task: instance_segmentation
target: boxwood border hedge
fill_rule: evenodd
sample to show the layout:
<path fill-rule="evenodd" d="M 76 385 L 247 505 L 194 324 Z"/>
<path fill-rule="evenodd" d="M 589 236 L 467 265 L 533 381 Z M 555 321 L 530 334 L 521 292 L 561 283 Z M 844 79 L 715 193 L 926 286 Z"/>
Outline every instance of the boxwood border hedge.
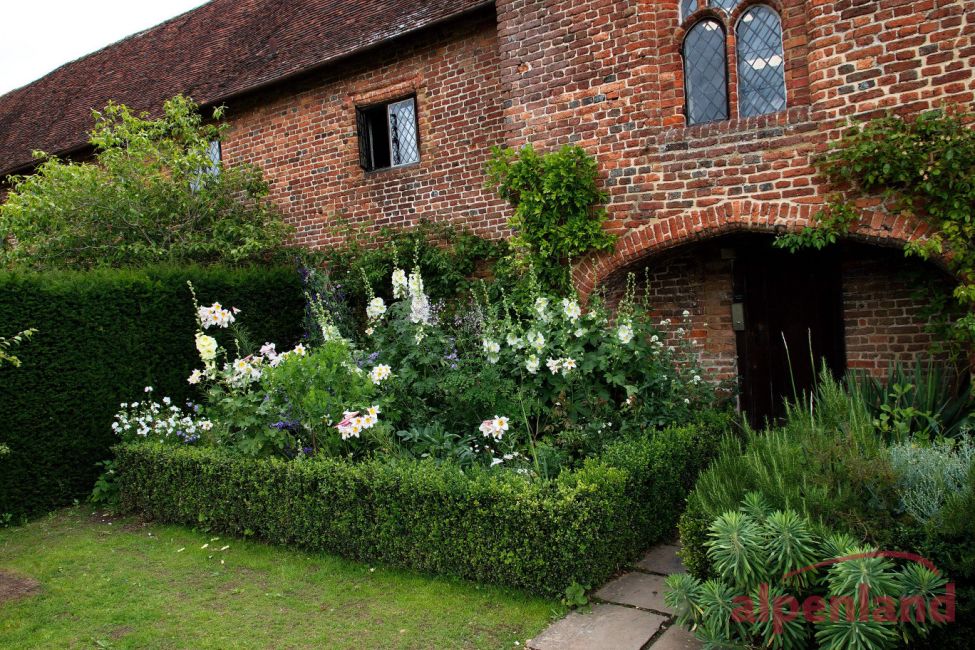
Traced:
<path fill-rule="evenodd" d="M 653 543 L 673 534 L 689 484 L 712 451 L 714 434 L 700 427 L 683 427 L 616 443 L 600 458 L 548 482 L 530 479 L 511 472 L 461 470 L 429 461 L 373 460 L 357 463 L 331 459 L 300 461 L 240 458 L 218 449 L 142 444 L 121 445 L 115 449 L 122 510 L 165 522 L 199 526 L 224 535 L 251 536 L 273 543 L 332 553 L 361 561 L 374 561 L 523 589 L 548 596 L 561 595 L 572 582 L 595 587 Z"/>

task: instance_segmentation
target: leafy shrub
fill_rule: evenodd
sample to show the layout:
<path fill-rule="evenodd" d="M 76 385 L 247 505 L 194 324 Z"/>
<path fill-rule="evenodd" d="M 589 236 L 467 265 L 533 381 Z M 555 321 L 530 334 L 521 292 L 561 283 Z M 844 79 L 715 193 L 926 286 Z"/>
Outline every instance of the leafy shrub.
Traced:
<path fill-rule="evenodd" d="M 696 637 L 713 647 L 744 645 L 785 648 L 808 648 L 814 636 L 818 647 L 875 649 L 897 647 L 901 639 L 926 635 L 931 627 L 948 621 L 947 577 L 915 561 L 899 566 L 870 547 L 858 545 L 851 536 L 823 533 L 815 523 L 791 510 L 772 511 L 761 495 L 749 492 L 739 509 L 723 513 L 710 524 L 706 550 L 717 577 L 703 582 L 690 575 L 678 574 L 667 577 L 666 601 L 677 611 L 679 623 L 696 628 Z M 923 612 L 903 604 L 919 599 Z"/>
<path fill-rule="evenodd" d="M 543 287 L 561 294 L 571 287 L 568 263 L 589 252 L 611 250 L 616 238 L 602 228 L 607 214 L 600 204 L 606 201 L 606 194 L 598 187 L 598 163 L 580 147 L 568 145 L 559 150 L 540 155 L 529 144 L 518 152 L 495 147 L 487 171 L 489 185 L 515 209 L 508 223 L 514 229 L 513 246 L 527 253 L 527 259 L 537 272 Z"/>
<path fill-rule="evenodd" d="M 272 202 L 267 199 L 268 187 L 259 169 L 246 165 L 230 166 L 211 160 L 210 149 L 228 126 L 219 122 L 224 110 L 214 110 L 214 124 L 205 123 L 196 106 L 189 98 L 178 96 L 164 103 L 159 120 L 132 113 L 126 106 L 111 103 L 103 110 L 95 113 L 90 143 L 96 151 L 92 162 L 66 162 L 50 156 L 42 160 L 33 174 L 12 178 L 12 188 L 0 209 L 0 234 L 15 236 L 16 245 L 6 242 L 0 253 L 0 262 L 38 269 L 140 266 L 148 264 L 227 261 L 235 263 L 260 260 L 279 250 L 289 230 Z"/>
<path fill-rule="evenodd" d="M 905 510 L 921 525 L 940 521 L 940 515 L 945 502 L 962 493 L 966 488 L 970 470 L 975 460 L 975 442 L 968 438 L 957 443 L 941 440 L 928 446 L 915 443 L 898 443 L 889 449 L 892 467 L 897 477 L 897 489 Z"/>
<path fill-rule="evenodd" d="M 592 460 L 576 471 L 562 473 L 557 480 L 537 480 L 515 472 L 474 468 L 462 473 L 451 463 L 383 458 L 356 462 L 318 457 L 296 461 L 245 458 L 221 449 L 143 443 L 118 446 L 116 470 L 123 508 L 163 521 L 203 526 L 220 534 L 253 535 L 272 542 L 325 551 L 361 560 L 378 561 L 522 588 L 560 597 L 571 584 L 598 584 L 646 548 L 645 544 L 670 534 L 673 514 L 683 500 L 683 483 L 701 459 L 688 440 L 705 441 L 706 436 L 684 429 L 654 434 L 653 440 L 632 440 L 632 451 L 640 450 L 639 460 L 622 442 L 608 461 Z"/>
<path fill-rule="evenodd" d="M 118 441 L 110 427 L 119 403 L 142 399 L 144 386 L 151 385 L 178 404 L 200 397 L 186 379 L 197 362 L 193 333 L 195 325 L 186 281 L 191 278 L 201 298 L 223 298 L 240 307 L 259 340 L 295 341 L 299 337 L 303 304 L 300 279 L 293 269 L 270 267 L 236 269 L 191 267 L 79 272 L 0 272 L 0 320 L 16 331 L 30 326 L 38 328 L 21 368 L 0 367 L 0 408 L 5 420 L 0 439 L 12 452 L 0 460 L 0 512 L 11 512 L 18 517 L 47 510 L 88 494 L 98 471 L 95 464 L 109 457 L 109 447 Z"/>

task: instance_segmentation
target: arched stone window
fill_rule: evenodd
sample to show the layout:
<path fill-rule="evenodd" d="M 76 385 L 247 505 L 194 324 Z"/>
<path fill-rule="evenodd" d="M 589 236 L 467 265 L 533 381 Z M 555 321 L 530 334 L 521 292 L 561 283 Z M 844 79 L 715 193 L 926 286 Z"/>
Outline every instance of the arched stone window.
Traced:
<path fill-rule="evenodd" d="M 688 124 L 698 124 L 729 119 L 729 107 L 727 87 L 728 70 L 726 50 L 726 33 L 721 23 L 711 18 L 695 23 L 687 33 L 683 44 L 684 78 Z"/>
<path fill-rule="evenodd" d="M 680 6 L 681 10 L 681 20 L 685 19 L 698 9 L 698 4 L 697 0 L 681 0 Z"/>
<path fill-rule="evenodd" d="M 786 108 L 785 66 L 781 22 L 777 13 L 767 6 L 757 5 L 742 13 L 736 28 L 738 79 L 739 116 L 744 117 L 774 113 Z"/>

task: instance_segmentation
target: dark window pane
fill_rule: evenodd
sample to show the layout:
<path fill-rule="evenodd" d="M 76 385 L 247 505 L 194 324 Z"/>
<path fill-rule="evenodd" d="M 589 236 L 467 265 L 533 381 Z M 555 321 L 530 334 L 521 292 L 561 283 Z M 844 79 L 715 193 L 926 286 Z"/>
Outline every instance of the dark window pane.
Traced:
<path fill-rule="evenodd" d="M 698 4 L 697 0 L 681 0 L 681 17 L 682 19 L 686 18 L 698 9 Z"/>
<path fill-rule="evenodd" d="M 708 3 L 710 7 L 722 9 L 726 12 L 730 14 L 735 8 L 739 4 L 740 0 L 712 0 Z"/>
<path fill-rule="evenodd" d="M 724 30 L 718 22 L 713 20 L 705 20 L 694 25 L 688 33 L 684 43 L 685 85 L 688 125 L 729 119 L 727 90 L 727 62 Z"/>
<path fill-rule="evenodd" d="M 739 114 L 743 117 L 773 113 L 786 109 L 785 75 L 781 23 L 778 14 L 769 7 L 758 5 L 743 13 L 736 30 L 738 54 Z"/>

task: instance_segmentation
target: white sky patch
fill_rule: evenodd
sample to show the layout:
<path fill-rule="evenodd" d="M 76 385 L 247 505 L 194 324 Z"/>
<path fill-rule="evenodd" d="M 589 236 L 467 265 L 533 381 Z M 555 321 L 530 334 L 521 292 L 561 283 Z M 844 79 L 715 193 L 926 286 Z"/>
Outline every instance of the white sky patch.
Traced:
<path fill-rule="evenodd" d="M 205 3 L 205 0 L 32 0 L 25 2 L 12 0 L 1 0 L 0 5 L 0 95 L 40 78 L 60 66 Z"/>

